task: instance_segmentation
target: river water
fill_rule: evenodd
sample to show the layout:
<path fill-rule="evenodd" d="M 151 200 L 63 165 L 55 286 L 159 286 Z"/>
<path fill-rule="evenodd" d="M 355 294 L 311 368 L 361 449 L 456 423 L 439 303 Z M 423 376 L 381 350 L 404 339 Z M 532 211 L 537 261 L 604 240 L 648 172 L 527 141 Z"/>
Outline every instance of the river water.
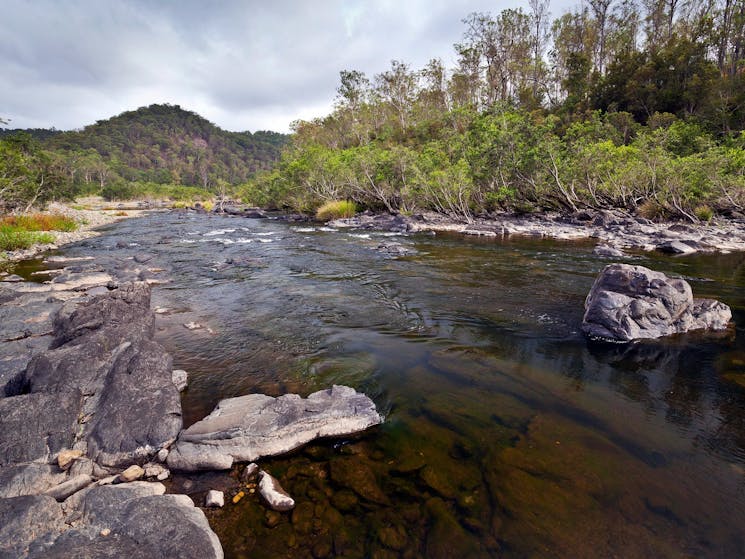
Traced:
<path fill-rule="evenodd" d="M 697 296 L 713 296 L 732 306 L 737 329 L 715 339 L 694 335 L 639 345 L 590 344 L 580 333 L 584 299 L 596 275 L 607 262 L 592 255 L 592 242 L 563 242 L 532 238 L 483 240 L 451 235 L 400 235 L 334 229 L 281 222 L 178 213 L 152 214 L 108 227 L 105 235 L 66 249 L 65 254 L 120 260 L 147 253 L 152 276 L 171 280 L 154 288 L 152 305 L 159 308 L 157 337 L 174 356 L 175 367 L 190 371 L 190 385 L 183 397 L 186 426 L 206 415 L 220 399 L 255 392 L 279 395 L 288 392 L 308 393 L 335 384 L 347 384 L 370 395 L 385 415 L 386 423 L 356 439 L 319 442 L 290 456 L 261 462 L 299 503 L 292 514 L 267 513 L 250 486 L 239 487 L 240 471 L 177 478 L 170 489 L 190 492 L 198 503 L 209 486 L 227 489 L 228 505 L 206 512 L 229 557 L 741 557 L 745 552 L 745 254 L 672 257 L 639 253 L 622 260 L 687 278 Z M 397 242 L 417 252 L 396 259 L 375 249 L 381 242 Z M 241 488 L 246 496 L 234 505 L 229 499 Z M 193 331 L 182 326 L 191 321 L 203 326 Z"/>

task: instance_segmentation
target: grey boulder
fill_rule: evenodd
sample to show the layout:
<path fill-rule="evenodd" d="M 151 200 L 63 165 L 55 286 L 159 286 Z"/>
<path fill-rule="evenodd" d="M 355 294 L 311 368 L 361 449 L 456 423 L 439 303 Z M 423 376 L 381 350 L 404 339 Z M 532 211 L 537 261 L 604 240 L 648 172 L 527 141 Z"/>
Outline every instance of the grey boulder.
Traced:
<path fill-rule="evenodd" d="M 235 461 L 251 462 L 261 457 L 280 455 L 297 448 L 317 438 L 348 435 L 363 431 L 382 422 L 382 418 L 369 398 L 349 387 L 336 385 L 331 388 L 314 393 L 304 399 L 293 393 L 276 398 L 259 394 L 254 394 L 222 400 L 211 414 L 182 432 L 168 455 L 167 461 L 170 469 L 190 471 L 213 469 L 229 469 Z"/>
<path fill-rule="evenodd" d="M 732 317 L 731 310 L 727 305 L 711 299 L 694 299 L 690 285 L 683 279 L 670 278 L 664 274 L 644 267 L 621 264 L 612 264 L 605 267 L 595 281 L 586 299 L 582 330 L 589 337 L 621 341 L 657 338 L 697 330 L 725 330 Z"/>
<path fill-rule="evenodd" d="M 88 489 L 61 505 L 49 496 L 24 496 L 0 500 L 0 557 L 29 558 L 65 558 L 96 559 L 104 557 L 137 559 L 144 558 L 186 558 L 222 559 L 223 551 L 203 512 L 185 495 L 163 495 L 165 489 L 162 484 L 137 482 L 121 486 L 99 486 Z"/>

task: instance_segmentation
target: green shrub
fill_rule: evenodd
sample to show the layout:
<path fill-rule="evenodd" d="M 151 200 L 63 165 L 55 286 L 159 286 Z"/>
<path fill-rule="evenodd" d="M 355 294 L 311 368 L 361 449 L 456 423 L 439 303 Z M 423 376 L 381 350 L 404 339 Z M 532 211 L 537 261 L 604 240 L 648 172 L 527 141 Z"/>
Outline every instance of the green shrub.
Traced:
<path fill-rule="evenodd" d="M 317 209 L 316 214 L 316 218 L 321 221 L 328 221 L 336 219 L 353 217 L 357 210 L 355 203 L 351 201 L 343 200 L 341 201 L 331 201 L 327 202 Z"/>
<path fill-rule="evenodd" d="M 707 205 L 698 205 L 694 210 L 694 215 L 700 220 L 704 222 L 709 222 L 713 217 L 714 213 L 712 209 Z"/>
<path fill-rule="evenodd" d="M 55 237 L 49 233 L 19 229 L 10 225 L 2 224 L 0 227 L 0 250 L 7 251 L 17 250 L 30 248 L 33 244 L 43 244 L 54 243 Z"/>
<path fill-rule="evenodd" d="M 172 203 L 172 208 L 177 209 L 184 209 L 192 206 L 194 204 L 189 200 L 177 200 Z"/>

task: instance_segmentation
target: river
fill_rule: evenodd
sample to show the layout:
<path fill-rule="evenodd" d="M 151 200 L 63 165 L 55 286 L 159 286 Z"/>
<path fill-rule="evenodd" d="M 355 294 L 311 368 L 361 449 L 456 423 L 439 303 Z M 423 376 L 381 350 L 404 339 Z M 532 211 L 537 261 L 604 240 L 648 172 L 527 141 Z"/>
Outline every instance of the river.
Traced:
<path fill-rule="evenodd" d="M 355 439 L 320 442 L 289 456 L 261 462 L 299 503 L 292 514 L 267 513 L 255 494 L 207 514 L 229 557 L 736 557 L 745 554 L 745 253 L 677 257 L 636 253 L 622 260 L 687 278 L 697 296 L 716 297 L 732 307 L 737 330 L 716 338 L 691 335 L 651 343 L 627 345 L 589 343 L 580 332 L 584 299 L 597 273 L 609 262 L 592 255 L 592 242 L 562 242 L 536 238 L 476 239 L 453 235 L 406 235 L 334 229 L 313 225 L 174 212 L 153 214 L 107 226 L 104 235 L 66 248 L 64 255 L 92 255 L 110 262 L 147 254 L 152 276 L 171 280 L 153 289 L 153 307 L 158 308 L 157 338 L 173 354 L 175 367 L 188 370 L 191 384 L 182 399 L 186 426 L 206 415 L 220 399 L 250 393 L 307 393 L 336 384 L 346 384 L 368 393 L 386 417 L 385 424 Z M 198 503 L 209 483 L 237 492 L 239 470 L 229 476 L 212 474 L 174 480 L 172 489 L 189 490 Z M 375 248 L 381 243 L 396 241 L 413 252 L 395 259 Z M 183 326 L 192 321 L 203 327 L 191 330 Z"/>

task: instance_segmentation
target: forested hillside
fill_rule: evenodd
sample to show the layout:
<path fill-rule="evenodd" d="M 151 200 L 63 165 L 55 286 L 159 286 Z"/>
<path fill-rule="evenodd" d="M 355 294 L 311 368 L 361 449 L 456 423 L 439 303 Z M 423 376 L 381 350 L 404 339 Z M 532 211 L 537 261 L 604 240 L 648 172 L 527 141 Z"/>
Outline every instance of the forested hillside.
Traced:
<path fill-rule="evenodd" d="M 53 130 L 4 130 L 0 138 L 0 199 L 8 210 L 22 204 L 80 193 L 102 194 L 110 198 L 124 198 L 144 193 L 155 195 L 174 191 L 174 187 L 185 186 L 196 187 L 209 192 L 221 192 L 245 181 L 259 170 L 270 168 L 278 159 L 280 150 L 287 140 L 287 135 L 271 132 L 227 132 L 194 113 L 172 105 L 151 105 L 101 121 L 77 131 L 61 132 Z"/>
<path fill-rule="evenodd" d="M 529 10 L 509 9 L 497 14 L 472 14 L 464 19 L 463 41 L 455 45 L 458 64 L 452 69 L 435 59 L 419 70 L 402 61 L 393 61 L 389 69 L 370 78 L 358 71 L 342 71 L 335 110 L 327 117 L 297 123 L 293 140 L 276 169 L 245 185 L 244 194 L 255 202 L 311 210 L 328 200 L 349 198 L 364 206 L 396 211 L 430 208 L 467 220 L 477 213 L 499 209 L 522 211 L 615 207 L 654 217 L 678 217 L 694 221 L 743 209 L 745 194 L 745 0 L 591 0 L 551 20 L 546 0 L 529 0 Z"/>

